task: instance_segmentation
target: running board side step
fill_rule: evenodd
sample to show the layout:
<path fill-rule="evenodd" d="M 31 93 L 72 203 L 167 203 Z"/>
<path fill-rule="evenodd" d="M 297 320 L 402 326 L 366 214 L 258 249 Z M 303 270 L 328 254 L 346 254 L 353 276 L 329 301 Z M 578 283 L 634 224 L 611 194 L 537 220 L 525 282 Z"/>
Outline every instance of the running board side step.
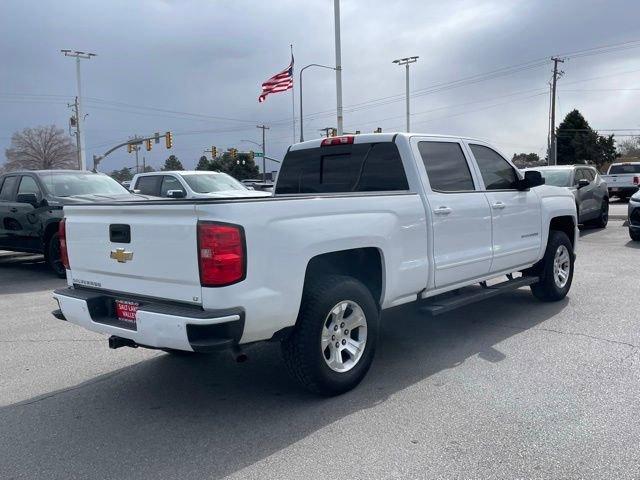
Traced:
<path fill-rule="evenodd" d="M 514 278 L 491 286 L 482 285 L 482 288 L 476 288 L 471 291 L 465 292 L 444 298 L 435 297 L 424 301 L 424 304 L 419 307 L 419 311 L 431 314 L 433 316 L 439 315 L 454 310 L 463 306 L 487 299 L 501 294 L 510 291 L 537 283 L 540 277 L 532 276 Z"/>

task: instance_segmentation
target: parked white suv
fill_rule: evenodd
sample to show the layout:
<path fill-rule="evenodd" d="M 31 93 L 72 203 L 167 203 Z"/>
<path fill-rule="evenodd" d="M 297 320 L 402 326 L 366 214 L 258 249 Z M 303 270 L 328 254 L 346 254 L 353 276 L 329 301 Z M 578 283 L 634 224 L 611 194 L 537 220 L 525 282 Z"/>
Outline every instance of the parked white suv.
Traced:
<path fill-rule="evenodd" d="M 528 171 L 524 175 L 490 145 L 473 139 L 400 133 L 334 137 L 292 145 L 286 153 L 273 197 L 248 199 L 140 200 L 65 207 L 65 220 L 60 230 L 69 286 L 54 293 L 60 307 L 53 315 L 110 337 L 111 348 L 125 346 L 201 352 L 230 348 L 239 353 L 241 345 L 264 340 L 280 341 L 288 370 L 308 389 L 328 396 L 351 390 L 365 376 L 374 357 L 381 310 L 417 301 L 425 312 L 436 315 L 468 303 L 526 286 L 543 302 L 563 299 L 571 287 L 577 238 L 577 217 L 574 197 L 568 189 L 546 185 L 538 171 Z M 507 275 L 502 283 L 486 282 Z"/>
<path fill-rule="evenodd" d="M 271 192 L 261 192 L 248 188 L 242 183 L 225 173 L 210 171 L 161 171 L 136 174 L 133 178 L 130 187 L 131 191 L 144 195 L 168 198 L 184 198 L 191 199 L 202 198 L 243 197 L 258 197 L 271 196 Z"/>

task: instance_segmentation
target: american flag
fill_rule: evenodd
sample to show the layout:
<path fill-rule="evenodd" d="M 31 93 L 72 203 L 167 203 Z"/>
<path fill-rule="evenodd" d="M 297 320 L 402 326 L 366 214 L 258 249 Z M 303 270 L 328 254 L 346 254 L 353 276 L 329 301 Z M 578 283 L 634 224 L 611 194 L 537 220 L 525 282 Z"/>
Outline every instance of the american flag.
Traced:
<path fill-rule="evenodd" d="M 292 54 L 291 62 L 289 66 L 284 70 L 271 77 L 262 84 L 262 92 L 258 99 L 259 103 L 264 102 L 268 94 L 282 92 L 293 88 L 293 73 L 294 59 Z"/>

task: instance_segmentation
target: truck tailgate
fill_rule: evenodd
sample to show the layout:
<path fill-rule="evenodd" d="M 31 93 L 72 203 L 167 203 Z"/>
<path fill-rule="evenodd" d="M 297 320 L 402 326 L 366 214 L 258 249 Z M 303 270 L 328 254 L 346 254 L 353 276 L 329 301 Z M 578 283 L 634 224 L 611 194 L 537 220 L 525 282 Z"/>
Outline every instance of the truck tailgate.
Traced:
<path fill-rule="evenodd" d="M 161 204 L 133 206 L 75 206 L 65 207 L 66 235 L 72 282 L 76 285 L 186 302 L 201 304 L 201 291 L 197 253 L 197 221 L 194 205 L 182 204 L 170 205 Z"/>

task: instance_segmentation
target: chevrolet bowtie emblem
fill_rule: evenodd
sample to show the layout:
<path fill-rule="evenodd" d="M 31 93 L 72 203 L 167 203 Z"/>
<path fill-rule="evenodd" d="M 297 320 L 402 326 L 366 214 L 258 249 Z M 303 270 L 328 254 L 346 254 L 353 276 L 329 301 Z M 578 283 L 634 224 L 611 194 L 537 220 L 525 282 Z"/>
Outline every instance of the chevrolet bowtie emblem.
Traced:
<path fill-rule="evenodd" d="M 115 259 L 118 263 L 124 263 L 133 259 L 133 252 L 125 251 L 125 249 L 123 248 L 117 248 L 116 250 L 112 250 L 110 253 L 110 257 L 111 259 Z"/>

